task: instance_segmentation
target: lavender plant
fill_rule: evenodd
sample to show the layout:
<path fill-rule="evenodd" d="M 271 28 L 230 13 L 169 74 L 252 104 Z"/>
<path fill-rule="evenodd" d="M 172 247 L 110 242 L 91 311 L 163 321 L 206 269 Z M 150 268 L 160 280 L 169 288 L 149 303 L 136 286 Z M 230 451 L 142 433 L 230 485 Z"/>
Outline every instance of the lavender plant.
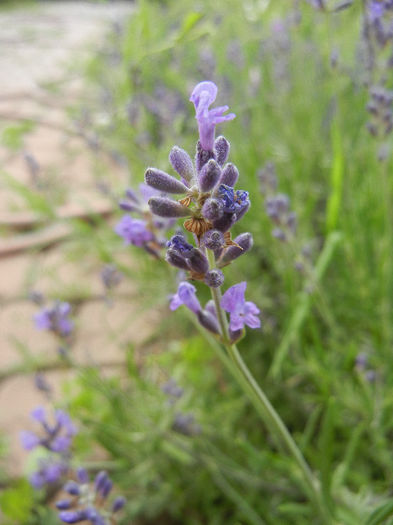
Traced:
<path fill-rule="evenodd" d="M 197 296 L 196 286 L 182 279 L 170 303 L 170 309 L 175 310 L 183 304 L 189 309 L 203 328 L 212 333 L 225 349 L 224 360 L 254 404 L 271 431 L 293 457 L 302 473 L 305 490 L 325 522 L 330 523 L 331 515 L 323 500 L 318 483 L 292 437 L 245 363 L 235 343 L 245 335 L 245 326 L 255 329 L 260 327 L 259 309 L 252 301 L 246 301 L 245 292 L 248 284 L 244 281 L 230 287 L 222 294 L 221 287 L 224 282 L 223 268 L 240 256 L 245 254 L 252 248 L 252 235 L 246 232 L 232 239 L 232 229 L 242 218 L 251 206 L 248 191 L 234 189 L 240 175 L 236 166 L 227 162 L 231 144 L 222 136 L 215 138 L 215 125 L 234 119 L 235 114 L 226 114 L 228 105 L 210 109 L 217 96 L 217 87 L 213 82 L 205 81 L 196 85 L 189 99 L 195 107 L 199 133 L 194 164 L 187 152 L 175 145 L 168 156 L 171 163 L 181 180 L 157 168 L 147 168 L 145 175 L 145 183 L 152 188 L 165 194 L 182 195 L 180 201 L 166 196 L 153 196 L 147 201 L 153 215 L 167 219 L 183 219 L 183 229 L 167 242 L 165 259 L 172 266 L 186 273 L 190 280 L 204 283 L 210 290 L 212 298 L 203 309 Z M 152 226 L 146 223 L 146 236 L 153 235 Z M 124 232 L 117 227 L 117 232 L 126 238 Z M 190 233 L 194 239 L 191 244 L 189 237 Z"/>

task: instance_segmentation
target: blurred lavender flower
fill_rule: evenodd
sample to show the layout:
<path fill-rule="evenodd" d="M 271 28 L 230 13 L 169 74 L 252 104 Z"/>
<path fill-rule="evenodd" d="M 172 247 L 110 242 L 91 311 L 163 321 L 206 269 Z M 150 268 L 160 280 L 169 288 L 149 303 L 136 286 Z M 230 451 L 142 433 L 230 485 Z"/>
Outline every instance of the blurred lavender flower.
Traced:
<path fill-rule="evenodd" d="M 50 424 L 47 420 L 45 409 L 40 406 L 33 410 L 30 417 L 36 422 L 40 424 L 42 435 L 27 431 L 23 431 L 20 436 L 23 448 L 26 450 L 31 450 L 36 447 L 41 446 L 50 451 L 60 453 L 68 451 L 71 445 L 73 437 L 77 431 L 68 414 L 61 410 L 56 410 L 54 414 L 54 423 Z"/>
<path fill-rule="evenodd" d="M 176 381 L 172 378 L 170 378 L 167 382 L 162 385 L 161 389 L 164 394 L 168 397 L 169 404 L 173 404 L 184 395 L 184 389 L 179 386 Z"/>
<path fill-rule="evenodd" d="M 227 115 L 223 114 L 228 110 L 228 106 L 222 106 L 209 110 L 209 106 L 215 101 L 217 94 L 217 87 L 213 82 L 205 81 L 199 83 L 194 89 L 189 100 L 194 104 L 196 112 L 196 118 L 198 122 L 200 141 L 203 150 L 212 151 L 214 144 L 215 126 L 220 123 L 231 120 L 235 118 L 235 114 L 231 113 Z"/>
<path fill-rule="evenodd" d="M 259 328 L 261 324 L 260 320 L 257 316 L 259 315 L 260 311 L 253 302 L 245 301 L 245 291 L 247 286 L 247 282 L 242 282 L 229 288 L 224 294 L 221 301 L 221 306 L 226 312 L 230 313 L 230 327 L 232 331 L 242 330 L 246 324 L 251 328 Z"/>
<path fill-rule="evenodd" d="M 65 337 L 70 335 L 74 327 L 74 323 L 69 318 L 71 311 L 71 307 L 69 303 L 65 302 L 56 301 L 52 307 L 53 308 L 43 308 L 41 311 L 34 315 L 34 319 L 35 325 L 38 330 L 44 330 L 51 331 L 61 337 Z"/>
<path fill-rule="evenodd" d="M 115 233 L 116 233 L 123 238 L 126 245 L 131 244 L 135 246 L 141 247 L 145 245 L 154 239 L 153 233 L 147 229 L 147 225 L 146 221 L 139 219 L 134 219 L 129 215 L 125 215 L 117 224 L 114 229 Z"/>
<path fill-rule="evenodd" d="M 63 478 L 66 474 L 69 468 L 67 463 L 63 461 L 59 460 L 51 459 L 47 459 L 39 461 L 38 470 L 33 473 L 29 478 L 30 483 L 32 487 L 38 490 L 43 488 L 48 485 L 56 483 Z"/>
<path fill-rule="evenodd" d="M 101 279 L 104 286 L 108 291 L 114 288 L 119 285 L 123 278 L 123 274 L 118 270 L 114 264 L 106 264 L 103 268 L 101 272 Z"/>
<path fill-rule="evenodd" d="M 61 410 L 55 410 L 54 415 L 53 422 L 48 422 L 46 412 L 44 408 L 40 406 L 32 411 L 31 418 L 40 425 L 39 433 L 28 431 L 21 432 L 20 437 L 23 448 L 29 451 L 39 447 L 46 451 L 46 457 L 40 460 L 37 470 L 31 475 L 30 480 L 33 487 L 39 489 L 48 484 L 55 483 L 67 473 L 69 466 L 71 444 L 77 430 L 67 413 Z"/>
<path fill-rule="evenodd" d="M 284 194 L 276 192 L 277 188 L 277 178 L 274 165 L 268 162 L 265 167 L 257 173 L 260 183 L 261 192 L 265 197 L 265 206 L 267 214 L 275 226 L 272 232 L 273 237 L 283 242 L 287 242 L 292 240 L 296 233 L 297 225 L 297 218 L 296 214 L 290 210 L 290 200 L 288 196 Z"/>
<path fill-rule="evenodd" d="M 180 413 L 180 412 L 175 415 L 174 423 L 173 421 L 172 429 L 177 432 L 187 436 L 192 436 L 200 434 L 202 430 L 200 424 L 196 423 L 194 415 L 189 413 Z"/>
<path fill-rule="evenodd" d="M 77 472 L 77 481 L 70 480 L 63 486 L 63 491 L 67 493 L 67 497 L 56 502 L 56 506 L 59 510 L 59 518 L 64 523 L 73 523 L 86 522 L 92 525 L 107 525 L 116 523 L 116 515 L 124 506 L 126 502 L 125 498 L 118 496 L 109 503 L 108 500 L 113 487 L 113 483 L 106 472 L 102 471 L 97 474 L 93 484 L 89 484 L 89 476 L 85 469 L 80 468 Z"/>
<path fill-rule="evenodd" d="M 37 372 L 34 377 L 34 382 L 35 386 L 39 391 L 43 392 L 46 396 L 50 397 L 52 392 L 52 388 L 51 387 L 47 381 L 45 375 L 41 372 Z"/>
<path fill-rule="evenodd" d="M 383 86 L 372 86 L 369 91 L 370 93 L 370 100 L 367 105 L 367 110 L 371 115 L 371 119 L 367 124 L 368 129 L 372 135 L 377 137 L 381 136 L 383 137 L 389 134 L 393 128 L 393 114 L 392 110 L 393 96 L 393 91 L 385 89 Z"/>

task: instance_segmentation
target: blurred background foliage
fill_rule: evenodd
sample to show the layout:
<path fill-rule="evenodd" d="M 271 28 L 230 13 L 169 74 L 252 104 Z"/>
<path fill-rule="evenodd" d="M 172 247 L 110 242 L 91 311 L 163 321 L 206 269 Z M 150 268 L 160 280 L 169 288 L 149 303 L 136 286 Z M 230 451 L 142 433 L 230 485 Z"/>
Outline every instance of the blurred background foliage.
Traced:
<path fill-rule="evenodd" d="M 114 26 L 105 44 L 89 63 L 76 66 L 84 71 L 91 95 L 87 103 L 69 109 L 71 119 L 83 129 L 96 164 L 97 183 L 116 200 L 126 188 L 138 186 L 148 165 L 169 170 L 168 153 L 174 143 L 192 153 L 196 140 L 196 121 L 188 98 L 193 86 L 201 80 L 213 80 L 219 87 L 219 104 L 228 104 L 238 117 L 222 130 L 231 143 L 231 160 L 240 169 L 239 187 L 250 192 L 252 206 L 237 232 L 251 231 L 256 241 L 252 252 L 227 269 L 226 283 L 248 280 L 248 298 L 259 305 L 263 313 L 263 332 L 249 332 L 239 346 L 242 354 L 288 426 L 321 482 L 327 503 L 338 506 L 337 523 L 359 525 L 377 504 L 384 504 L 393 487 L 393 387 L 392 332 L 393 327 L 392 216 L 392 165 L 388 142 L 383 144 L 368 133 L 366 70 L 361 51 L 362 2 L 355 2 L 347 9 L 322 11 L 305 2 L 249 0 L 158 2 L 140 0 L 130 20 Z M 126 368 L 119 377 L 106 378 L 97 369 L 83 369 L 76 380 L 65 386 L 64 397 L 74 418 L 82 422 L 76 453 L 79 460 L 90 461 L 93 440 L 106 453 L 108 469 L 128 502 L 122 523 L 199 524 L 318 524 L 312 508 L 304 498 L 294 463 L 277 449 L 252 408 L 217 360 L 208 340 L 193 327 L 185 312 L 166 315 L 167 296 L 176 289 L 176 276 L 135 247 L 125 248 L 104 220 L 92 224 L 76 223 L 71 252 L 74 260 L 92 253 L 104 262 L 113 262 L 132 279 L 135 275 L 135 264 L 128 266 L 123 253 L 129 249 L 129 261 L 138 259 L 137 279 L 143 308 L 161 305 L 164 317 L 137 367 L 132 346 L 126 349 Z M 281 243 L 271 235 L 271 224 L 265 212 L 258 173 L 269 161 L 275 163 L 279 192 L 288 194 L 298 218 L 298 232 L 292 244 Z M 25 483 L 13 490 L 25 491 L 28 504 L 20 523 L 51 523 Z M 114 180 L 99 159 L 103 152 L 128 167 L 128 180 Z M 171 376 L 186 390 L 182 398 L 172 406 L 159 387 Z M 172 425 L 178 412 L 192 414 L 196 427 L 187 436 Z M 391 506 L 369 523 L 388 523 Z M 295 262 L 307 252 L 306 268 L 296 271 Z"/>

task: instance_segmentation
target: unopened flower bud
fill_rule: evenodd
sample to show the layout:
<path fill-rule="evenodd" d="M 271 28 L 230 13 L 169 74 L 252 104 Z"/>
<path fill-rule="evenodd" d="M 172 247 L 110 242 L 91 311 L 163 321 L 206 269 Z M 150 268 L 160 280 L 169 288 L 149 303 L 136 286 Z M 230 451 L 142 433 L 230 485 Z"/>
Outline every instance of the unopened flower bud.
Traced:
<path fill-rule="evenodd" d="M 208 301 L 205 306 L 205 311 L 209 312 L 213 317 L 217 318 L 217 316 L 215 304 L 213 300 L 212 299 Z"/>
<path fill-rule="evenodd" d="M 206 329 L 211 332 L 215 334 L 219 334 L 219 326 L 216 317 L 214 316 L 209 312 L 205 310 L 201 310 L 197 315 L 199 323 Z"/>
<path fill-rule="evenodd" d="M 236 237 L 233 242 L 237 244 L 238 246 L 233 245 L 228 247 L 220 259 L 219 264 L 220 267 L 230 263 L 231 262 L 251 249 L 253 245 L 253 239 L 251 233 L 243 233 Z"/>
<path fill-rule="evenodd" d="M 223 165 L 226 161 L 229 155 L 230 148 L 230 144 L 224 136 L 219 136 L 215 141 L 214 145 L 214 149 L 216 153 L 216 159 L 219 165 L 223 166 Z"/>
<path fill-rule="evenodd" d="M 199 173 L 205 164 L 211 159 L 215 159 L 215 154 L 213 151 L 209 151 L 202 149 L 202 147 L 199 141 L 198 141 L 196 150 L 196 154 L 195 161 L 197 172 Z"/>
<path fill-rule="evenodd" d="M 200 173 L 199 178 L 199 183 L 201 191 L 206 192 L 210 191 L 217 183 L 220 177 L 221 173 L 221 168 L 214 159 L 210 159 L 203 167 Z"/>
<path fill-rule="evenodd" d="M 237 218 L 235 213 L 224 213 L 222 217 L 214 221 L 213 222 L 213 227 L 218 230 L 224 233 L 230 229 L 236 221 L 236 217 Z"/>
<path fill-rule="evenodd" d="M 185 270 L 189 270 L 189 268 L 187 264 L 186 259 L 175 250 L 173 249 L 168 249 L 165 258 L 168 263 L 177 268 Z"/>
<path fill-rule="evenodd" d="M 211 198 L 206 200 L 202 208 L 202 214 L 207 220 L 214 221 L 221 218 L 224 212 L 223 207 L 223 202 L 219 199 Z"/>
<path fill-rule="evenodd" d="M 195 248 L 187 255 L 187 263 L 190 269 L 195 272 L 199 274 L 205 274 L 208 269 L 208 261 L 204 254 L 200 250 Z"/>
<path fill-rule="evenodd" d="M 223 169 L 220 181 L 220 184 L 223 184 L 232 187 L 234 187 L 238 179 L 239 175 L 239 174 L 238 170 L 234 164 L 230 163 L 228 163 Z"/>
<path fill-rule="evenodd" d="M 172 218 L 181 217 L 185 217 L 190 215 L 190 210 L 186 207 L 177 202 L 165 197 L 153 197 L 149 199 L 148 204 L 153 214 L 155 214 L 161 217 Z"/>
<path fill-rule="evenodd" d="M 190 157 L 186 151 L 177 146 L 174 146 L 171 151 L 169 155 L 169 159 L 173 168 L 182 178 L 189 182 L 190 182 L 193 177 L 194 173 L 194 169 L 192 161 Z"/>
<path fill-rule="evenodd" d="M 203 236 L 201 240 L 201 244 L 207 248 L 211 250 L 217 250 L 221 249 L 225 245 L 225 241 L 223 233 L 218 230 L 208 230 Z"/>
<path fill-rule="evenodd" d="M 154 188 L 163 192 L 177 194 L 185 193 L 189 190 L 183 183 L 170 175 L 158 169 L 154 168 L 148 168 L 145 173 L 145 183 Z"/>
<path fill-rule="evenodd" d="M 229 336 L 230 340 L 232 343 L 236 343 L 240 338 L 243 334 L 243 329 L 233 330 L 229 329 Z"/>
<path fill-rule="evenodd" d="M 206 272 L 204 279 L 205 284 L 212 288 L 217 288 L 221 286 L 223 284 L 224 280 L 224 275 L 222 271 L 218 269 L 213 269 Z"/>

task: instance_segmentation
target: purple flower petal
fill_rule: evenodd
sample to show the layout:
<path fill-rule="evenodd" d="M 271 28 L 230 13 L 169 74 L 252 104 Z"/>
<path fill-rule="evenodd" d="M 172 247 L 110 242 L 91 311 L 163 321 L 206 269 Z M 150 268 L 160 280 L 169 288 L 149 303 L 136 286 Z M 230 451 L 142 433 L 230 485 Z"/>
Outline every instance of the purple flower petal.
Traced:
<path fill-rule="evenodd" d="M 197 313 L 201 310 L 201 306 L 196 296 L 196 288 L 188 282 L 180 282 L 178 289 L 178 293 L 179 297 L 185 306 L 189 308 L 192 312 Z"/>
<path fill-rule="evenodd" d="M 209 106 L 215 101 L 217 94 L 217 87 L 213 82 L 207 81 L 203 81 L 198 84 L 195 87 L 191 95 L 190 100 L 194 104 L 196 112 L 196 117 L 198 124 L 201 145 L 203 150 L 208 151 L 213 151 L 215 132 L 215 128 L 216 124 L 226 121 L 232 120 L 236 116 L 232 113 L 227 115 L 222 115 L 228 108 L 228 106 L 222 106 L 209 110 Z"/>
<path fill-rule="evenodd" d="M 33 319 L 36 327 L 39 330 L 50 330 L 51 326 L 51 321 L 48 310 L 44 309 L 34 315 Z"/>
<path fill-rule="evenodd" d="M 170 308 L 172 311 L 176 309 L 183 304 L 188 308 L 194 313 L 196 314 L 201 310 L 201 306 L 196 296 L 196 288 L 188 282 L 181 282 L 178 287 L 177 293 L 173 296 L 170 304 Z"/>
<path fill-rule="evenodd" d="M 224 294 L 221 301 L 221 307 L 229 313 L 235 313 L 243 311 L 245 302 L 245 291 L 248 284 L 244 281 L 229 288 Z"/>
<path fill-rule="evenodd" d="M 41 423 L 45 423 L 46 419 L 46 413 L 44 407 L 40 406 L 38 406 L 32 411 L 30 415 L 33 420 L 38 422 Z"/>
<path fill-rule="evenodd" d="M 256 316 L 260 313 L 260 311 L 253 302 L 247 302 L 245 303 L 244 318 L 244 323 L 251 328 L 255 329 L 261 327 L 261 323 L 260 318 Z"/>
<path fill-rule="evenodd" d="M 25 450 L 31 450 L 33 449 L 40 444 L 40 439 L 37 435 L 32 432 L 28 431 L 22 431 L 20 434 L 20 438 L 22 446 Z"/>

